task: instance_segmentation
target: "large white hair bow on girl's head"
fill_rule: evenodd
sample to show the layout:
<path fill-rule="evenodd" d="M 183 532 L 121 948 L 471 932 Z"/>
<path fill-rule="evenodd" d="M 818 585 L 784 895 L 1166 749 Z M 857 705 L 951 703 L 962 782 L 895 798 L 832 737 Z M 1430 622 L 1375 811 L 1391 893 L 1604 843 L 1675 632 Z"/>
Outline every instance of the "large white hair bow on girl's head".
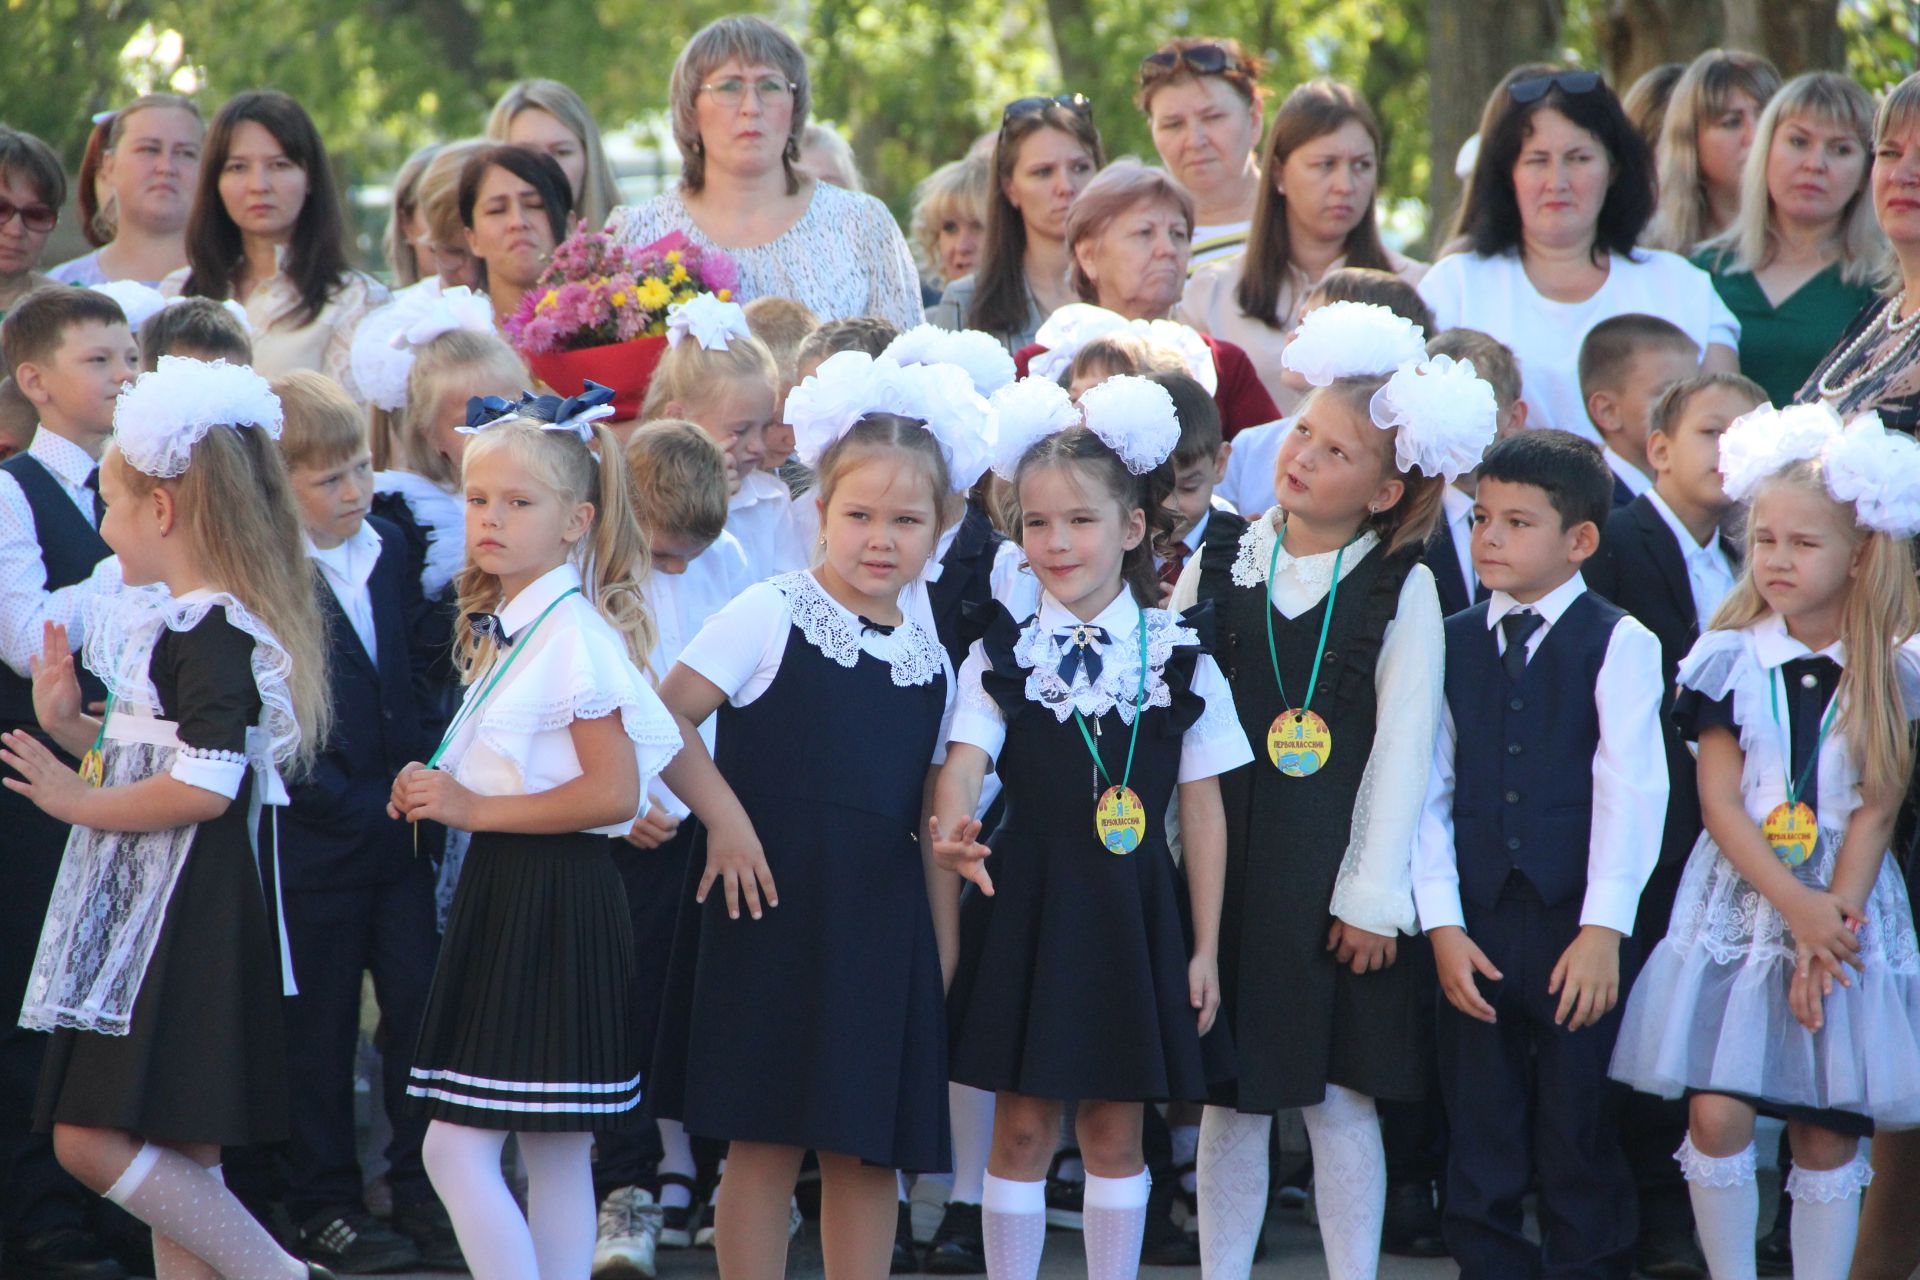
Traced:
<path fill-rule="evenodd" d="M 160 479 L 175 478 L 187 471 L 194 446 L 216 427 L 260 429 L 277 442 L 283 425 L 283 408 L 266 379 L 245 366 L 162 355 L 155 370 L 144 374 L 120 391 L 114 413 L 114 442 L 124 460 L 141 473 Z"/>
<path fill-rule="evenodd" d="M 355 330 L 349 353 L 350 368 L 357 388 L 375 406 L 393 413 L 405 407 L 408 381 L 417 349 L 454 330 L 491 334 L 496 329 L 490 300 L 463 285 L 439 290 L 416 288 L 401 292 L 392 302 L 368 314 Z"/>
<path fill-rule="evenodd" d="M 1735 502 L 1748 502 L 1762 481 L 1795 463 L 1819 458 L 1829 443 L 1841 434 L 1844 424 L 1836 411 L 1823 402 L 1777 408 L 1765 404 L 1734 420 L 1720 438 L 1718 465 L 1727 495 Z"/>
<path fill-rule="evenodd" d="M 1424 361 L 1426 336 L 1421 327 L 1384 306 L 1368 303 L 1334 302 L 1313 309 L 1299 323 L 1281 355 L 1282 367 L 1297 373 L 1314 387 L 1324 387 L 1341 378 L 1387 376 L 1407 364 Z"/>
<path fill-rule="evenodd" d="M 990 396 L 1015 380 L 1015 364 L 1003 345 L 989 334 L 973 330 L 947 330 L 931 324 L 921 324 L 900 334 L 883 351 L 882 356 L 901 365 L 949 364 L 961 368 L 968 374 L 976 391 L 983 396 Z"/>
<path fill-rule="evenodd" d="M 1908 434 L 1887 430 L 1876 411 L 1857 416 L 1843 432 L 1829 441 L 1822 455 L 1823 478 L 1830 495 L 1838 501 L 1854 503 L 1860 525 L 1895 537 L 1910 538 L 1920 534 L 1920 443 Z"/>
<path fill-rule="evenodd" d="M 1065 389 L 1052 379 L 1035 375 L 1011 383 L 994 394 L 990 401 L 997 423 L 997 440 L 992 462 L 993 471 L 1005 480 L 1014 481 L 1020 460 L 1038 441 L 1080 424 L 1082 420 L 1079 409 Z"/>
<path fill-rule="evenodd" d="M 1037 442 L 1082 423 L 1116 454 L 1132 474 L 1144 475 L 1165 461 L 1177 446 L 1180 434 L 1178 413 L 1169 391 L 1151 379 L 1129 375 L 1112 375 L 1082 394 L 1077 405 L 1056 382 L 1037 374 L 1009 385 L 993 397 L 992 404 L 998 418 L 999 438 L 993 459 L 993 471 L 1007 481 L 1015 480 L 1020 462 Z"/>
<path fill-rule="evenodd" d="M 1218 375 L 1211 350 L 1197 330 L 1173 320 L 1130 320 L 1108 309 L 1085 303 L 1072 303 L 1056 309 L 1036 332 L 1035 343 L 1048 348 L 1031 359 L 1029 373 L 1057 381 L 1069 372 L 1074 360 L 1090 342 L 1119 332 L 1137 336 L 1153 346 L 1167 349 L 1180 356 L 1186 371 L 1211 395 L 1218 391 Z"/>
<path fill-rule="evenodd" d="M 951 483 L 957 492 L 971 488 L 983 473 L 994 448 L 995 420 L 987 401 L 977 391 L 966 369 L 947 363 L 903 365 L 885 356 L 875 358 L 857 350 L 831 354 L 810 376 L 787 393 L 784 420 L 794 428 L 796 457 L 810 468 L 863 417 L 873 413 L 891 413 L 920 421 L 938 444 L 948 464 Z"/>
<path fill-rule="evenodd" d="M 727 350 L 731 339 L 750 337 L 751 331 L 743 307 L 734 302 L 724 301 L 712 293 L 700 293 L 683 303 L 673 303 L 668 310 L 666 338 L 670 347 L 677 347 L 681 341 L 690 336 L 705 350 Z"/>

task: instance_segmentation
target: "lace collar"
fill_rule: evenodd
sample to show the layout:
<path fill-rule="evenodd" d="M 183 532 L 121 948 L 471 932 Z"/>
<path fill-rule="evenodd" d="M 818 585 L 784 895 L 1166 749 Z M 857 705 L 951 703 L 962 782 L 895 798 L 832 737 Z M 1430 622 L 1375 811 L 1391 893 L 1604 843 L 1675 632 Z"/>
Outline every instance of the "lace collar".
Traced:
<path fill-rule="evenodd" d="M 859 617 L 831 597 L 809 570 L 801 570 L 774 577 L 768 581 L 786 597 L 793 622 L 812 646 L 844 668 L 855 667 L 863 651 L 887 663 L 893 684 L 898 687 L 924 686 L 943 672 L 944 649 L 913 616 L 904 591 L 901 604 L 902 622 L 871 651 L 863 646 L 864 630 Z"/>
<path fill-rule="evenodd" d="M 1233 584 L 1244 587 L 1255 587 L 1267 582 L 1270 563 L 1278 579 L 1289 579 L 1303 591 L 1323 596 L 1332 587 L 1335 561 L 1340 555 L 1339 550 L 1308 556 L 1295 557 L 1281 545 L 1275 558 L 1276 544 L 1281 536 L 1276 521 L 1284 518 L 1284 513 L 1277 507 L 1251 522 L 1242 537 L 1230 573 Z M 1379 541 L 1377 534 L 1368 529 L 1344 549 L 1349 553 L 1341 559 L 1341 581 L 1359 566 Z"/>
<path fill-rule="evenodd" d="M 1117 709 L 1124 723 L 1131 724 L 1140 687 L 1140 645 L 1138 627 L 1145 622 L 1147 645 L 1146 707 L 1170 707 L 1172 694 L 1164 678 L 1164 667 L 1176 646 L 1199 644 L 1198 635 L 1175 615 L 1157 607 L 1140 611 L 1130 592 L 1124 591 L 1086 626 L 1103 630 L 1108 639 L 1092 644 L 1101 660 L 1098 678 L 1090 678 L 1084 662 L 1073 671 L 1071 685 L 1058 672 L 1072 641 L 1061 639 L 1083 623 L 1049 595 L 1042 594 L 1039 612 L 1025 624 L 1012 652 L 1016 663 L 1030 670 L 1024 693 L 1028 700 L 1049 708 L 1062 723 L 1076 711 L 1093 718 Z"/>

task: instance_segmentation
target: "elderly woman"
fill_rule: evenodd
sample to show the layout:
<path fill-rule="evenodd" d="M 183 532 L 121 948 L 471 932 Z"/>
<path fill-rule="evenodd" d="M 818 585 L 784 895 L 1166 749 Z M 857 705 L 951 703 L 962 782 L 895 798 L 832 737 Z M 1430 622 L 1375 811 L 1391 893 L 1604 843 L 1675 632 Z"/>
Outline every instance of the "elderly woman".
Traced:
<path fill-rule="evenodd" d="M 1469 197 L 1468 250 L 1441 258 L 1419 285 L 1439 328 L 1468 327 L 1487 333 L 1512 349 L 1521 364 L 1529 425 L 1562 428 L 1598 441 L 1578 385 L 1577 356 L 1587 332 L 1604 319 L 1628 313 L 1649 313 L 1667 318 L 1689 335 L 1710 371 L 1736 371 L 1739 326 L 1706 273 L 1674 254 L 1635 247 L 1651 210 L 1653 191 L 1646 146 L 1597 72 L 1567 71 L 1514 83 L 1482 147 Z"/>
<path fill-rule="evenodd" d="M 1742 195 L 1742 172 L 1753 144 L 1758 117 L 1780 85 L 1779 72 L 1764 58 L 1740 51 L 1711 49 L 1695 58 L 1676 82 L 1662 124 L 1656 151 L 1658 206 L 1644 238 L 1649 246 L 1689 255 L 1704 241 L 1726 230 L 1738 217 Z"/>
<path fill-rule="evenodd" d="M 140 96 L 115 113 L 105 125 L 96 180 L 103 197 L 89 224 L 100 248 L 54 267 L 48 274 L 62 283 L 90 285 L 125 279 L 153 285 L 187 262 L 186 229 L 199 173 L 204 128 L 198 108 L 189 100 L 168 92 Z"/>
<path fill-rule="evenodd" d="M 1775 404 L 1788 403 L 1856 315 L 1871 302 L 1888 269 L 1887 244 L 1875 221 L 1867 186 L 1873 119 L 1873 101 L 1863 89 L 1845 76 L 1822 72 L 1797 77 L 1782 88 L 1764 110 L 1746 167 L 1739 213 L 1726 231 L 1707 242 L 1692 260 L 1712 275 L 1717 290 L 1741 324 L 1739 355 L 1742 372 L 1760 384 Z"/>
<path fill-rule="evenodd" d="M 970 274 L 976 264 L 984 238 L 990 182 L 990 161 L 983 153 L 941 165 L 917 186 L 910 221 L 910 240 L 924 285 L 933 296 L 924 300 L 932 307 L 948 283 Z"/>
<path fill-rule="evenodd" d="M 503 325 L 538 282 L 559 242 L 564 238 L 571 214 L 570 189 L 563 169 L 546 153 L 519 146 L 502 145 L 484 148 L 469 157 L 463 169 L 458 192 L 458 208 L 467 249 L 476 264 L 478 284 L 493 305 L 496 325 Z"/>
<path fill-rule="evenodd" d="M 644 205 L 614 210 L 607 229 L 619 241 L 645 245 L 677 230 L 699 245 L 724 250 L 739 267 L 738 300 L 780 295 L 802 302 L 823 322 L 866 315 L 878 316 L 905 330 L 922 321 L 919 284 L 909 247 L 881 201 L 819 181 L 798 166 L 811 93 L 805 57 L 790 36 L 762 18 L 737 14 L 711 23 L 687 42 L 675 64 L 670 81 L 672 128 L 683 158 L 681 183 Z"/>
<path fill-rule="evenodd" d="M 606 157 L 598 125 L 577 92 L 565 84 L 549 79 L 528 79 L 511 84 L 496 103 L 487 121 L 486 136 L 491 140 L 541 151 L 553 158 L 567 178 L 573 213 L 591 227 L 601 226 L 619 199 L 613 170 Z"/>
<path fill-rule="evenodd" d="M 1243 255 L 1198 269 L 1188 284 L 1177 315 L 1203 333 L 1239 344 L 1248 353 L 1268 393 L 1283 412 L 1290 412 L 1300 394 L 1285 384 L 1280 358 L 1297 321 L 1304 296 L 1330 271 L 1348 266 L 1392 271 L 1411 284 L 1419 281 L 1425 266 L 1387 250 L 1381 242 L 1375 218 L 1375 198 L 1382 145 L 1379 123 L 1365 101 L 1349 86 L 1321 80 L 1296 88 L 1282 103 L 1269 130 L 1250 239 Z"/>
<path fill-rule="evenodd" d="M 1184 286 L 1195 216 L 1193 197 L 1167 175 L 1129 158 L 1116 161 L 1089 183 L 1074 202 L 1066 221 L 1067 245 L 1072 256 L 1071 283 L 1080 300 L 1128 322 L 1166 321 Z M 1281 416 L 1242 349 L 1230 343 L 1190 332 L 1196 379 L 1213 391 L 1227 436 Z M 1041 327 L 1037 341 L 1015 353 L 1016 370 L 1021 376 L 1057 342 L 1079 346 L 1079 338 L 1093 334 L 1086 321 L 1103 330 L 1113 322 L 1105 316 L 1088 316 L 1085 308 L 1066 308 Z"/>
<path fill-rule="evenodd" d="M 1136 101 L 1149 120 L 1154 145 L 1165 167 L 1194 197 L 1196 221 L 1188 270 L 1238 254 L 1247 241 L 1261 184 L 1254 152 L 1261 136 L 1264 89 L 1258 82 L 1263 65 L 1232 39 L 1182 37 L 1170 41 L 1142 60 Z"/>

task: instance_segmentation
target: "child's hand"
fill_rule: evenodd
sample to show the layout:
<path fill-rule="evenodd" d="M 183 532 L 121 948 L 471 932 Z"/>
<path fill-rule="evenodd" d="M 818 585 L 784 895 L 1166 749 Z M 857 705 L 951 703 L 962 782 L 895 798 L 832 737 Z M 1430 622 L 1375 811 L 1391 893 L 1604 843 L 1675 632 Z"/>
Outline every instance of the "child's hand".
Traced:
<path fill-rule="evenodd" d="M 982 824 L 975 818 L 961 820 L 952 837 L 943 839 L 939 819 L 935 816 L 929 819 L 934 856 L 938 865 L 972 882 L 987 896 L 992 896 L 994 891 L 991 879 L 983 863 L 992 851 L 977 840 Z"/>
<path fill-rule="evenodd" d="M 411 774 L 426 767 L 422 762 L 414 761 L 405 765 L 396 777 L 390 793 L 390 800 L 386 810 L 389 817 L 396 820 L 410 820 L 406 808 L 406 792 L 407 780 Z"/>
<path fill-rule="evenodd" d="M 1220 983 L 1216 958 L 1211 952 L 1195 954 L 1190 961 L 1188 973 L 1189 981 L 1190 1004 L 1197 1012 L 1197 1028 L 1200 1035 L 1207 1034 L 1215 1022 L 1221 1000 Z"/>
<path fill-rule="evenodd" d="M 1863 968 L 1857 931 L 1866 921 L 1858 909 L 1841 897 L 1829 891 L 1806 888 L 1785 902 L 1776 905 L 1785 919 L 1796 946 L 1806 948 L 1812 964 L 1846 986 L 1852 985 L 1845 967 Z"/>
<path fill-rule="evenodd" d="M 1440 988 L 1449 1002 L 1462 1013 L 1487 1023 L 1496 1022 L 1495 1011 L 1479 992 L 1473 976 L 1477 973 L 1496 982 L 1504 978 L 1463 929 L 1457 926 L 1443 926 L 1430 932 Z"/>
<path fill-rule="evenodd" d="M 453 829 L 473 830 L 475 794 L 460 784 L 446 770 L 422 768 L 405 771 L 396 783 L 396 792 L 401 796 L 399 806 L 407 821 L 433 820 Z"/>
<path fill-rule="evenodd" d="M 1824 1024 L 1823 1000 L 1833 992 L 1833 975 L 1825 970 L 1814 965 L 1811 949 L 1802 944 L 1796 944 L 1796 964 L 1789 986 L 1789 1007 L 1796 1019 L 1810 1032 L 1819 1032 Z"/>
<path fill-rule="evenodd" d="M 1561 995 L 1554 1022 L 1571 1031 L 1594 1025 L 1614 1008 L 1619 996 L 1619 932 L 1601 926 L 1584 925 L 1558 961 L 1550 977 L 1548 993 Z"/>
<path fill-rule="evenodd" d="M 674 838 L 681 824 L 681 820 L 672 816 L 656 801 L 652 801 L 644 814 L 636 820 L 624 838 L 635 847 L 648 850 L 660 848 Z"/>
<path fill-rule="evenodd" d="M 80 824 L 85 795 L 91 790 L 77 772 L 67 767 L 46 747 L 25 731 L 12 731 L 0 736 L 0 761 L 21 775 L 18 779 L 11 777 L 2 779 L 8 788 L 25 796 L 50 817 L 69 825 Z"/>
<path fill-rule="evenodd" d="M 39 656 L 29 658 L 32 681 L 32 697 L 36 718 L 51 734 L 53 726 L 66 725 L 80 719 L 82 714 L 82 697 L 65 626 L 48 621 L 43 623 L 43 649 Z"/>
<path fill-rule="evenodd" d="M 1397 941 L 1393 936 L 1377 934 L 1335 919 L 1330 929 L 1326 949 L 1335 953 L 1336 963 L 1349 967 L 1356 976 L 1393 966 L 1397 957 Z"/>
<path fill-rule="evenodd" d="M 728 914 L 731 919 L 739 919 L 741 899 L 745 900 L 749 914 L 756 920 L 762 918 L 762 897 L 769 908 L 778 907 L 777 890 L 761 844 L 750 824 L 743 823 L 738 830 L 715 828 L 708 834 L 706 867 L 696 892 L 696 902 L 704 904 L 716 879 L 722 883 Z"/>

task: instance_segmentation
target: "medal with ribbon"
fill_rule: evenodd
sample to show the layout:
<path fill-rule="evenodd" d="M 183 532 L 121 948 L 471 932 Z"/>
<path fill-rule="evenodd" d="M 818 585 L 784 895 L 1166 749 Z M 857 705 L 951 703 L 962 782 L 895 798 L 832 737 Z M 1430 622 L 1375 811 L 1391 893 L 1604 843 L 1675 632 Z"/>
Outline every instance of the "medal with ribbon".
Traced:
<path fill-rule="evenodd" d="M 1307 777 L 1319 771 L 1330 757 L 1333 743 L 1330 728 L 1324 718 L 1310 709 L 1325 652 L 1340 581 L 1345 544 L 1337 551 L 1305 700 L 1297 707 L 1289 707 L 1273 720 L 1267 736 L 1268 757 L 1279 772 L 1288 777 Z M 1273 625 L 1274 604 L 1266 600 L 1267 639 L 1274 678 L 1283 707 L 1287 702 L 1279 667 Z M 1270 592 L 1283 539 L 1276 535 L 1270 557 L 1266 588 Z"/>
<path fill-rule="evenodd" d="M 1838 707 L 1838 696 L 1830 701 L 1807 762 L 1797 778 L 1791 775 L 1791 737 L 1781 722 L 1779 689 L 1784 680 L 1780 669 L 1775 669 L 1770 678 L 1771 709 L 1774 722 L 1782 737 L 1783 766 L 1788 773 L 1787 800 L 1771 809 L 1762 825 L 1763 835 L 1777 857 L 1790 868 L 1798 868 L 1812 856 L 1818 840 L 1818 827 L 1814 810 L 1800 799 L 1817 765 L 1821 748 L 1833 724 Z"/>
<path fill-rule="evenodd" d="M 97 788 L 104 784 L 104 764 L 103 747 L 107 725 L 113 710 L 114 696 L 109 694 L 94 741 L 79 763 L 78 774 L 86 785 Z"/>
<path fill-rule="evenodd" d="M 1130 786 L 1131 769 L 1146 700 L 1147 656 L 1144 609 L 1138 611 L 1139 673 L 1127 759 L 1121 782 L 1115 785 L 1101 757 L 1099 748 L 1077 708 L 1073 717 L 1101 778 L 1109 784 L 1096 805 L 1095 836 L 1103 848 L 1116 855 L 1128 855 L 1140 846 L 1146 835 L 1147 817 L 1144 805 Z M 1092 647 L 1093 639 L 1106 637 L 1104 629 L 1083 625 L 1075 629 L 1072 646 L 1063 657 L 1060 670 L 1062 678 L 1069 681 L 1068 662 L 1078 669 L 1084 663 L 1090 685 L 1101 670 L 1098 651 Z"/>

